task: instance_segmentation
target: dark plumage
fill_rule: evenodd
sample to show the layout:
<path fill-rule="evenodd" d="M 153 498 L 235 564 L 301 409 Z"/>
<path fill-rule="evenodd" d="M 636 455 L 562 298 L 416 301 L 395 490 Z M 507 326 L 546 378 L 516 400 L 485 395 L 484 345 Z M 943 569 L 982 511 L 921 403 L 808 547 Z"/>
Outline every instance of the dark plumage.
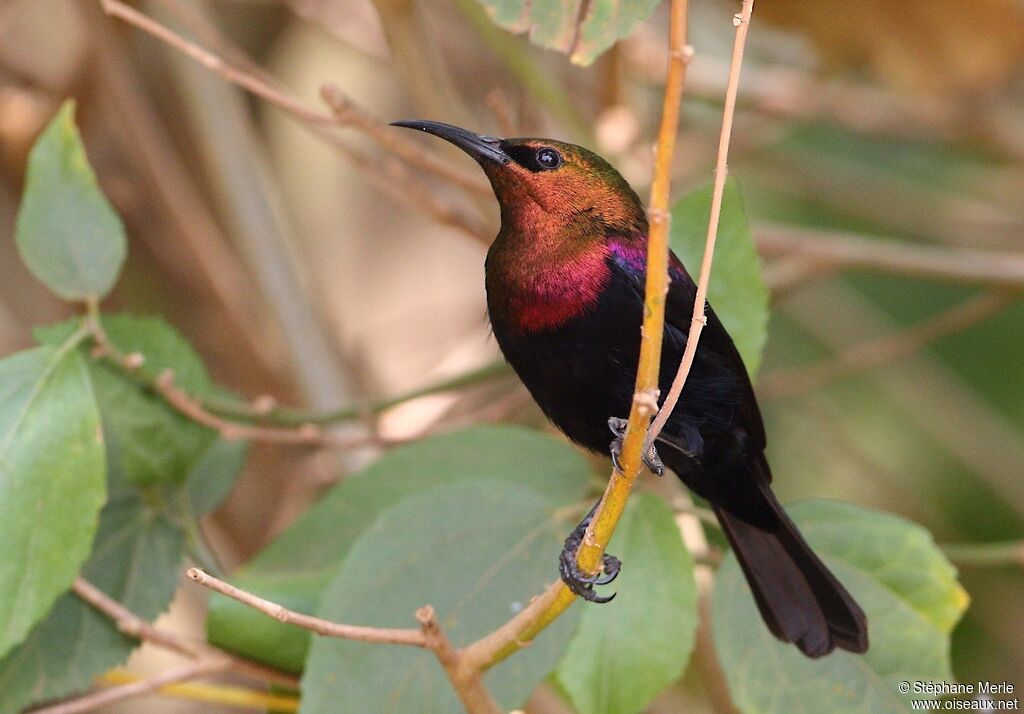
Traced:
<path fill-rule="evenodd" d="M 601 158 L 579 147 L 544 139 L 493 139 L 443 124 L 417 121 L 398 124 L 427 131 L 458 145 L 477 160 L 489 178 L 501 207 L 502 227 L 486 258 L 486 281 L 489 317 L 501 350 L 546 415 L 572 440 L 593 451 L 608 452 L 608 419 L 629 414 L 639 351 L 643 301 L 647 222 L 641 201 L 620 175 Z M 837 647 L 858 653 L 867 650 L 867 623 L 860 607 L 808 546 L 771 491 L 771 473 L 764 455 L 766 435 L 748 374 L 730 337 L 710 307 L 696 358 L 678 406 L 655 444 L 662 459 L 692 490 L 710 502 L 738 558 L 766 624 L 778 639 L 794 643 L 809 657 L 820 657 Z M 673 254 L 670 268 L 671 286 L 667 297 L 660 388 L 666 394 L 683 353 L 696 290 L 693 280 Z M 592 594 L 591 581 L 568 574 L 567 582 L 583 595 Z"/>

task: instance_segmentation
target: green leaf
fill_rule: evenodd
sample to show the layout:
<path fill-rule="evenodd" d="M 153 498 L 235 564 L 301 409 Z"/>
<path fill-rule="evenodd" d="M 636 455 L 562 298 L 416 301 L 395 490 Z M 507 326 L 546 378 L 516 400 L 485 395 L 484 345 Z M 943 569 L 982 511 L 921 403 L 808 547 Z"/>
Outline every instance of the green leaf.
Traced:
<path fill-rule="evenodd" d="M 515 482 L 478 479 L 444 486 L 409 497 L 389 509 L 353 545 L 340 570 L 326 590 L 318 615 L 335 621 L 390 627 L 415 627 L 414 611 L 427 603 L 434 605 L 441 626 L 456 647 L 464 645 L 502 625 L 555 578 L 554 560 L 570 525 L 554 514 L 564 502 Z M 418 648 L 382 646 L 329 638 L 315 638 L 302 682 L 302 713 L 337 712 L 339 702 L 357 712 L 452 712 L 461 710 L 457 697 L 433 654 Z M 557 662 L 573 624 L 574 608 L 521 652 L 485 674 L 484 681 L 505 712 L 520 705 Z"/>
<path fill-rule="evenodd" d="M 97 528 L 98 514 L 105 498 L 105 457 L 98 412 L 84 361 L 70 341 L 59 348 L 43 347 L 19 353 L 0 361 L 0 538 L 5 554 L 0 560 L 0 657 L 25 638 L 32 626 L 47 614 L 57 597 L 67 589 L 88 555 Z"/>
<path fill-rule="evenodd" d="M 105 428 L 116 436 L 121 446 L 121 468 L 128 482 L 147 485 L 182 483 L 199 459 L 216 439 L 216 433 L 186 418 L 117 369 L 105 363 L 92 361 L 90 370 Z M 125 354 L 136 352 L 144 356 L 144 369 L 152 376 L 166 370 L 173 370 L 176 384 L 191 394 L 201 394 L 211 388 L 202 360 L 176 330 L 158 318 L 143 318 L 127 315 L 108 315 L 102 317 L 102 324 L 112 344 Z M 74 328 L 69 322 L 35 329 L 35 339 L 47 344 L 59 343 Z"/>
<path fill-rule="evenodd" d="M 364 471 L 351 476 L 325 496 L 231 580 L 234 584 L 301 612 L 314 612 L 319 606 L 321 595 L 356 540 L 384 510 L 406 497 L 447 484 L 478 480 L 484 483 L 516 482 L 562 505 L 584 497 L 589 469 L 584 459 L 567 444 L 526 429 L 506 426 L 485 426 L 443 435 L 391 450 Z M 279 623 L 229 599 L 215 595 L 211 600 L 207 631 L 213 643 L 291 671 L 301 671 L 311 639 L 305 631 Z M 551 568 L 558 551 L 550 552 L 546 566 Z"/>
<path fill-rule="evenodd" d="M 769 296 L 761 275 L 761 264 L 751 235 L 740 185 L 733 177 L 726 181 L 707 300 L 734 341 L 752 378 L 759 369 L 767 334 Z M 703 258 L 713 187 L 708 186 L 691 193 L 676 203 L 672 210 L 670 245 L 696 281 Z"/>
<path fill-rule="evenodd" d="M 47 618 L 37 625 L 23 642 L 0 661 L 0 684 L 5 710 L 18 711 L 31 704 L 59 698 L 87 689 L 98 675 L 124 662 L 138 643 L 120 632 L 109 619 L 70 592 L 59 598 Z M 110 500 L 103 510 L 92 554 L 81 574 L 85 579 L 144 619 L 151 620 L 167 608 L 177 585 L 184 544 L 182 533 L 164 517 L 145 505 L 137 490 L 124 484 L 113 472 L 110 478 Z"/>
<path fill-rule="evenodd" d="M 659 4 L 656 0 L 506 0 L 479 0 L 497 25 L 515 33 L 529 32 L 530 41 L 540 46 L 569 54 L 574 63 L 588 65 L 618 40 L 628 35 L 637 23 L 649 16 Z"/>
<path fill-rule="evenodd" d="M 34 276 L 60 297 L 71 301 L 102 297 L 112 289 L 126 257 L 126 240 L 123 225 L 99 188 L 74 122 L 74 101 L 65 102 L 34 145 L 28 160 L 25 189 L 17 221 L 17 244 L 22 259 Z"/>
<path fill-rule="evenodd" d="M 210 513 L 219 506 L 230 491 L 245 461 L 248 451 L 248 443 L 241 441 L 228 441 L 218 438 L 201 457 L 188 476 L 185 486 L 185 492 L 189 500 L 189 510 L 193 518 L 198 519 Z"/>
<path fill-rule="evenodd" d="M 954 681 L 950 666 L 950 632 L 966 608 L 969 597 L 957 582 L 955 571 L 923 528 L 897 517 L 837 502 L 803 501 L 787 509 L 807 539 L 865 610 L 869 623 L 870 649 L 861 657 L 839 650 L 819 660 L 806 659 L 795 647 L 776 641 L 760 620 L 749 589 L 732 554 L 727 557 L 718 574 L 713 597 L 713 621 L 716 646 L 735 703 L 745 712 L 827 711 L 832 712 L 908 712 L 911 699 L 897 691 L 899 682 L 921 680 Z"/>
<path fill-rule="evenodd" d="M 556 672 L 557 681 L 579 713 L 629 714 L 642 711 L 666 687 L 681 676 L 693 647 L 697 621 L 697 588 L 693 573 L 693 561 L 683 542 L 670 510 L 659 497 L 649 494 L 638 494 L 630 501 L 609 549 L 624 561 L 624 566 L 613 587 L 617 592 L 617 598 L 603 607 L 584 607 L 577 630 Z"/>

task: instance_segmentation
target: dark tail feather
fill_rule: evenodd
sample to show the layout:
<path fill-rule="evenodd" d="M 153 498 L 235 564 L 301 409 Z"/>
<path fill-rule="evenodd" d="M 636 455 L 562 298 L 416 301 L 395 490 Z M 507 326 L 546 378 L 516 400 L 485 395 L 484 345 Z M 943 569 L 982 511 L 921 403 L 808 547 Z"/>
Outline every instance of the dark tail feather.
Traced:
<path fill-rule="evenodd" d="M 778 517 L 778 527 L 772 531 L 762 530 L 714 505 L 715 512 L 746 576 L 763 619 L 773 634 L 781 640 L 794 643 L 807 657 L 818 658 L 837 648 L 863 654 L 868 648 L 867 621 L 862 610 L 842 585 L 814 553 L 784 511 L 767 484 L 763 484 L 761 490 L 767 503 Z"/>

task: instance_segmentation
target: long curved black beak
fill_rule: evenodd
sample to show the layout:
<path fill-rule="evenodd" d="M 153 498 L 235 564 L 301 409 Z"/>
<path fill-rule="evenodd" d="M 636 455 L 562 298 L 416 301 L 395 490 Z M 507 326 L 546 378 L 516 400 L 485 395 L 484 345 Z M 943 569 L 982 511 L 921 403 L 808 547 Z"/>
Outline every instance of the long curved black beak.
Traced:
<path fill-rule="evenodd" d="M 500 139 L 477 134 L 455 126 L 439 122 L 420 120 L 404 120 L 390 123 L 394 126 L 416 129 L 435 135 L 457 146 L 479 162 L 495 162 L 502 165 L 508 164 L 512 159 L 500 148 Z"/>

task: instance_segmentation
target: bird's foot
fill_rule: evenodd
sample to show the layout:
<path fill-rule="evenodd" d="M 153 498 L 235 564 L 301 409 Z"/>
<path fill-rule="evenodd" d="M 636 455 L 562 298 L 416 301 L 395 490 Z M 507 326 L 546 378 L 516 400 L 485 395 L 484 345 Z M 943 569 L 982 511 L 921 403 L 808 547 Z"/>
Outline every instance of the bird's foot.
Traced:
<path fill-rule="evenodd" d="M 623 444 L 624 436 L 628 420 L 622 418 L 612 417 L 608 419 L 608 427 L 615 437 L 609 447 L 611 458 L 616 471 L 623 473 L 619 460 Z M 665 473 L 665 467 L 659 456 L 654 444 L 648 444 L 643 457 L 643 464 L 654 474 L 660 477 Z"/>
<path fill-rule="evenodd" d="M 592 575 L 584 572 L 580 569 L 577 560 L 577 553 L 587 528 L 597 508 L 596 504 L 566 539 L 564 547 L 559 558 L 559 571 L 561 578 L 571 591 L 585 600 L 599 604 L 609 602 L 616 597 L 614 593 L 607 597 L 598 595 L 594 590 L 594 586 L 606 585 L 615 580 L 621 570 L 621 561 L 613 555 L 603 554 L 602 571 Z"/>

